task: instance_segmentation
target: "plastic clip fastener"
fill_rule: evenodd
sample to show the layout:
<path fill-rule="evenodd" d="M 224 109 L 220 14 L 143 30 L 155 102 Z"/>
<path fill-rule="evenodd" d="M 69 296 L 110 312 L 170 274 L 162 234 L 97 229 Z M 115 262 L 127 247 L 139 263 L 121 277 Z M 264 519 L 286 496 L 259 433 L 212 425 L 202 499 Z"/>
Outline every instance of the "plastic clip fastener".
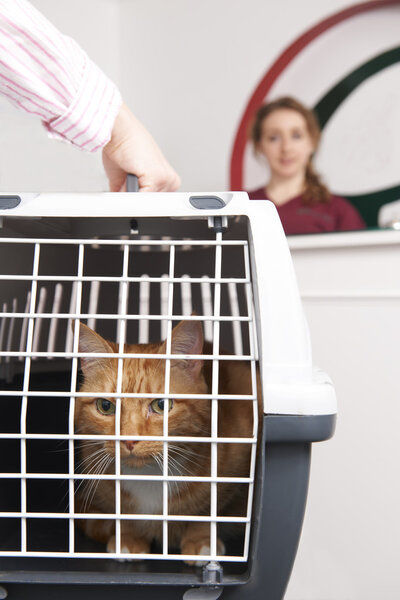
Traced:
<path fill-rule="evenodd" d="M 16 195 L 0 195 L 0 210 L 4 210 L 11 209 L 16 207 L 20 204 L 21 200 L 20 196 Z"/>
<path fill-rule="evenodd" d="M 225 208 L 226 204 L 224 200 L 218 196 L 206 195 L 202 195 L 200 196 L 190 196 L 189 201 L 192 206 L 197 209 L 204 210 L 213 210 Z"/>

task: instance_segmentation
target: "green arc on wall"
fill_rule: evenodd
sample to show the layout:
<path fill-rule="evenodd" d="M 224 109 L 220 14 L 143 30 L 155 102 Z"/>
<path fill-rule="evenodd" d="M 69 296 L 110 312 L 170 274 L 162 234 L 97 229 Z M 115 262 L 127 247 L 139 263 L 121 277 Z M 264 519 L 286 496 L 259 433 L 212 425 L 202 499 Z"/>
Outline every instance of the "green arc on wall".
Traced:
<path fill-rule="evenodd" d="M 331 117 L 343 101 L 364 81 L 380 71 L 400 61 L 400 46 L 398 46 L 378 55 L 374 57 L 355 69 L 338 83 L 315 105 L 314 109 L 318 117 L 320 124 L 322 130 Z M 346 195 L 346 198 L 360 211 L 368 227 L 373 227 L 377 225 L 377 216 L 380 207 L 384 204 L 400 199 L 400 184 L 386 189 L 358 195 Z"/>

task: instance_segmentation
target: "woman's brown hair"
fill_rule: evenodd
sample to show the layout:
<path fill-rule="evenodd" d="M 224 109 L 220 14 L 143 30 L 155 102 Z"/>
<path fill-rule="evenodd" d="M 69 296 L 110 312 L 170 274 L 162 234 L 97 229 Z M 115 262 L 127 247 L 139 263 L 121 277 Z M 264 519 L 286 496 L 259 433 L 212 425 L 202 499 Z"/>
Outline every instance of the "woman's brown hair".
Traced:
<path fill-rule="evenodd" d="M 260 107 L 256 114 L 251 128 L 250 137 L 256 151 L 262 136 L 262 125 L 266 117 L 276 110 L 283 109 L 293 110 L 302 115 L 305 120 L 308 132 L 316 149 L 319 142 L 321 133 L 318 121 L 314 112 L 292 97 L 285 96 Z M 310 157 L 305 174 L 305 188 L 303 194 L 303 202 L 306 204 L 313 204 L 321 202 L 329 202 L 331 197 L 328 189 L 322 182 L 319 176 L 314 169 L 312 161 L 312 157 Z"/>

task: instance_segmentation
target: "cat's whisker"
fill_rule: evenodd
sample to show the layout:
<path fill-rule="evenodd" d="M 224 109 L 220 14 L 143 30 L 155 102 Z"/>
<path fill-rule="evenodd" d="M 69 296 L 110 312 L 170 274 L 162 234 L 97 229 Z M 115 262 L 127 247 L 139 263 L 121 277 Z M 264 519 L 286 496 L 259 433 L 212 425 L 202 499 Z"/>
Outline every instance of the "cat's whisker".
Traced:
<path fill-rule="evenodd" d="M 89 508 L 93 500 L 100 482 L 100 479 L 93 479 L 91 482 L 91 491 L 89 495 L 88 493 L 87 499 L 88 501 L 87 508 Z M 99 467 L 96 474 L 99 475 L 104 473 L 113 461 L 113 456 L 107 455 L 103 460 L 102 464 Z"/>
<path fill-rule="evenodd" d="M 190 450 L 187 450 L 186 447 L 181 447 L 173 446 L 171 447 L 170 448 L 170 452 L 177 456 L 183 458 L 185 462 L 190 463 L 191 463 L 198 466 L 199 464 L 199 455 Z M 191 456 L 191 455 L 195 456 L 197 460 L 194 460 Z"/>
<path fill-rule="evenodd" d="M 159 468 L 162 474 L 163 470 L 163 460 L 160 455 L 156 453 L 152 453 L 152 457 L 155 461 Z"/>
<path fill-rule="evenodd" d="M 152 456 L 158 465 L 162 473 L 163 469 L 163 465 L 164 463 L 163 452 L 155 454 L 157 453 L 152 454 Z M 173 458 L 169 453 L 168 455 L 168 462 L 171 463 L 175 460 Z M 169 472 L 170 470 L 170 465 L 168 468 Z"/>
<path fill-rule="evenodd" d="M 198 455 L 195 456 L 197 460 L 193 460 L 189 455 L 194 454 L 190 450 L 188 451 L 185 447 L 174 445 L 169 445 L 169 452 L 170 458 L 175 458 L 175 460 L 180 459 L 179 463 L 183 469 L 182 460 L 186 463 L 192 463 L 198 465 Z M 190 471 L 189 467 L 185 467 L 185 470 Z"/>
<path fill-rule="evenodd" d="M 182 464 L 178 459 L 173 457 L 169 453 L 169 462 L 173 465 L 169 467 L 169 473 L 173 476 L 183 476 L 185 475 L 184 471 L 190 475 L 191 471 L 182 465 Z M 176 494 L 180 499 L 180 492 L 182 487 L 188 488 L 190 482 L 184 481 L 174 481 L 169 483 L 170 485 L 174 484 Z M 175 468 L 175 472 L 173 472 L 172 466 L 176 467 Z"/>
<path fill-rule="evenodd" d="M 169 482 L 168 483 L 168 492 L 171 496 L 173 489 L 178 497 L 180 496 L 180 492 L 179 485 L 180 487 L 180 482 L 176 481 L 171 481 Z M 171 466 L 169 464 L 168 469 L 168 474 L 173 476 L 176 475 L 180 475 L 179 468 L 177 469 L 179 473 L 177 473 L 173 471 Z"/>
<path fill-rule="evenodd" d="M 169 448 L 176 450 L 184 450 L 187 454 L 195 456 L 198 456 L 198 452 L 190 448 L 190 446 L 186 443 L 169 443 Z"/>
<path fill-rule="evenodd" d="M 78 492 L 79 490 L 85 482 L 85 480 L 80 480 L 78 484 L 75 483 L 74 490 L 74 497 Z"/>
<path fill-rule="evenodd" d="M 103 448 L 97 450 L 77 463 L 76 464 L 76 469 L 80 469 L 85 473 L 90 473 L 92 469 L 96 468 L 96 464 L 97 465 L 101 458 L 101 454 L 106 454 Z M 82 486 L 88 486 L 87 480 L 83 479 L 75 486 L 74 491 L 74 495 L 76 495 Z M 97 444 L 99 443 L 95 442 Z"/>
<path fill-rule="evenodd" d="M 82 459 L 76 466 L 78 468 L 83 468 L 85 464 L 86 465 L 84 469 L 82 470 L 87 470 L 89 473 L 90 469 L 90 465 L 93 461 L 94 464 L 101 454 L 105 454 L 105 450 L 102 448 L 97 450 L 88 456 Z"/>
<path fill-rule="evenodd" d="M 97 451 L 97 456 L 94 457 L 92 456 L 88 458 L 92 460 L 87 465 L 83 473 L 96 475 L 100 473 L 102 468 L 103 464 L 108 460 L 109 456 L 103 449 L 101 452 Z M 88 480 L 84 479 L 81 481 L 84 482 L 89 486 L 94 480 L 92 479 Z"/>
<path fill-rule="evenodd" d="M 158 466 L 162 474 L 163 471 L 163 456 L 162 452 L 160 453 L 152 453 L 152 457 Z M 179 485 L 180 487 L 180 482 L 174 481 L 172 482 L 168 482 L 168 494 L 171 495 L 172 490 L 172 486 L 174 486 L 176 494 L 179 496 L 180 494 Z M 168 475 L 177 475 L 173 472 L 170 464 L 168 464 Z M 169 455 L 169 463 L 174 461 Z M 178 469 L 178 474 L 181 474 L 179 468 Z"/>
<path fill-rule="evenodd" d="M 103 448 L 99 448 L 94 450 L 82 458 L 80 462 L 84 463 L 83 462 L 88 460 L 93 457 L 102 452 L 104 452 L 104 450 Z"/>
<path fill-rule="evenodd" d="M 83 468 L 81 470 L 82 473 L 87 474 L 95 473 L 96 471 L 96 467 L 99 461 L 102 460 L 103 456 L 104 455 L 102 455 L 95 458 L 88 464 Z"/>
<path fill-rule="evenodd" d="M 177 469 L 178 473 L 175 474 L 180 475 L 184 475 L 184 471 L 186 471 L 186 473 L 190 473 L 190 470 L 182 464 L 182 462 L 177 458 L 169 456 L 169 460 L 173 466 Z"/>
<path fill-rule="evenodd" d="M 81 449 L 91 447 L 98 445 L 102 445 L 104 444 L 104 440 L 98 441 L 92 440 L 89 440 L 85 441 L 79 441 L 79 443 L 78 447 Z"/>
<path fill-rule="evenodd" d="M 169 464 L 168 469 L 171 474 L 174 474 L 172 468 L 174 467 L 176 468 L 178 472 L 175 474 L 180 475 L 181 475 L 181 467 L 180 463 L 176 459 L 169 455 L 168 460 Z"/>
<path fill-rule="evenodd" d="M 78 484 L 74 486 L 74 496 L 76 496 L 82 485 L 84 489 L 84 494 L 83 498 L 84 502 L 83 508 L 83 512 L 86 512 L 86 501 L 89 489 L 85 489 L 85 487 L 89 488 L 94 481 L 100 482 L 97 480 L 91 480 L 81 479 Z M 92 473 L 98 474 L 97 470 L 99 465 L 104 459 L 106 456 L 102 457 L 97 457 L 93 461 L 93 472 L 88 468 L 85 473 Z M 69 491 L 64 495 L 63 500 L 69 496 Z M 86 460 L 92 459 L 94 457 L 90 456 Z"/>
<path fill-rule="evenodd" d="M 90 506 L 93 500 L 95 493 L 100 482 L 100 479 L 94 479 L 96 478 L 90 480 L 87 486 L 87 491 L 86 488 L 84 494 L 84 499 L 83 512 L 85 512 Z M 114 458 L 109 455 L 105 453 L 98 461 L 94 469 L 90 472 L 95 475 L 99 475 L 103 474 Z"/>
<path fill-rule="evenodd" d="M 81 468 L 83 465 L 100 452 L 104 451 L 103 443 L 99 442 L 95 442 L 93 443 L 89 441 L 84 445 L 79 444 L 78 458 L 79 456 L 79 450 L 81 455 L 84 448 L 86 456 L 81 457 L 81 460 L 76 462 L 76 468 Z M 95 447 L 101 444 L 100 449 Z M 91 453 L 90 450 L 94 450 Z M 89 454 L 88 452 L 89 449 Z"/>
<path fill-rule="evenodd" d="M 170 451 L 174 453 L 179 454 L 187 458 L 191 458 L 193 456 L 198 457 L 198 453 L 194 453 L 184 446 L 170 446 Z"/>
<path fill-rule="evenodd" d="M 82 483 L 84 484 L 82 489 L 83 493 L 83 497 L 82 499 L 83 501 L 82 512 L 86 512 L 89 507 L 91 503 L 91 500 L 89 503 L 89 498 L 91 494 L 91 491 L 94 485 L 95 479 L 90 479 L 92 480 L 83 480 Z"/>
<path fill-rule="evenodd" d="M 176 456 L 181 456 L 184 458 L 190 459 L 190 455 L 186 452 L 184 448 L 181 448 L 172 446 L 169 450 L 170 450 L 171 454 L 178 455 Z"/>
<path fill-rule="evenodd" d="M 170 456 L 170 459 L 174 460 L 176 466 L 180 475 L 186 475 L 184 474 L 193 475 L 193 469 L 187 463 L 189 462 L 195 464 L 198 468 L 199 464 L 198 455 L 196 461 L 192 460 L 191 458 L 187 457 L 185 452 L 186 448 L 174 446 L 171 447 L 171 453 L 176 455 L 174 457 Z M 178 483 L 178 496 L 180 496 L 180 489 L 183 487 L 187 489 L 189 486 L 189 481 L 183 481 Z"/>

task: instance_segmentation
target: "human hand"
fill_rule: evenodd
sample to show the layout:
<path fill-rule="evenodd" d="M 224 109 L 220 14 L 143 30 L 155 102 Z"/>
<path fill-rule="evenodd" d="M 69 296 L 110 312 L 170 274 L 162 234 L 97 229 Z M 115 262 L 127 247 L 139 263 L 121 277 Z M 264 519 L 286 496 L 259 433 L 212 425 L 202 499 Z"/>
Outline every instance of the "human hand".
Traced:
<path fill-rule="evenodd" d="M 171 192 L 177 190 L 180 184 L 180 178 L 167 161 L 152 136 L 130 111 L 127 106 L 123 104 L 115 120 L 110 140 L 103 149 L 103 163 L 109 182 L 111 192 L 126 191 L 126 177 L 128 173 L 135 174 L 138 178 L 140 192 Z"/>

